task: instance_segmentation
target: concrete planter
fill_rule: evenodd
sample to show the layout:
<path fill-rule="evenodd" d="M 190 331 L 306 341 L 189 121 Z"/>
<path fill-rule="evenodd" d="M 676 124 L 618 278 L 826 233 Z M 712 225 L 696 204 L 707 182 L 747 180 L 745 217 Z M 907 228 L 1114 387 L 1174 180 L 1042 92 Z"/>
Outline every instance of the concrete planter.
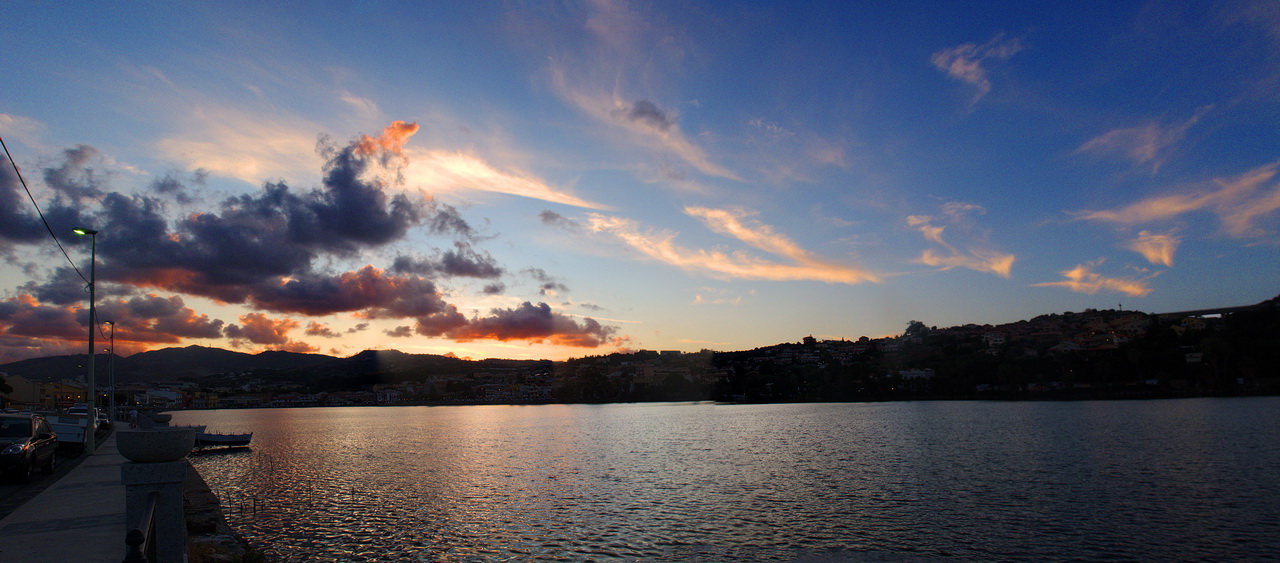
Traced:
<path fill-rule="evenodd" d="M 166 462 L 181 460 L 191 451 L 195 442 L 195 432 L 192 428 L 172 427 L 157 427 L 159 428 L 121 430 L 117 432 L 117 449 L 128 460 L 145 463 Z"/>

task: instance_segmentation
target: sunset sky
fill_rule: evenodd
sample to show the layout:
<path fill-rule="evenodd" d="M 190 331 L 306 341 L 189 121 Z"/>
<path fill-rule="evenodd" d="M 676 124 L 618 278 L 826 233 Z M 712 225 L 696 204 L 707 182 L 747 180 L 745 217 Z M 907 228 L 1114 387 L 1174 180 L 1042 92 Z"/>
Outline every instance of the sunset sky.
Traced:
<path fill-rule="evenodd" d="M 562 359 L 630 350 L 740 350 L 788 341 L 900 334 L 912 319 L 936 326 L 1005 323 L 1046 313 L 1116 308 L 1161 312 L 1255 303 L 1280 294 L 1280 7 L 1276 2 L 307 2 L 12 2 L 0 4 L 0 132 L 30 191 L 29 197 L 6 158 L 0 164 L 0 362 L 86 351 L 90 246 L 72 227 L 97 229 L 98 318 L 114 321 L 117 353 L 195 344 L 252 352 L 275 349 L 348 356 L 367 349 L 485 357 Z M 72 262 L 63 256 L 29 198 L 34 199 Z"/>

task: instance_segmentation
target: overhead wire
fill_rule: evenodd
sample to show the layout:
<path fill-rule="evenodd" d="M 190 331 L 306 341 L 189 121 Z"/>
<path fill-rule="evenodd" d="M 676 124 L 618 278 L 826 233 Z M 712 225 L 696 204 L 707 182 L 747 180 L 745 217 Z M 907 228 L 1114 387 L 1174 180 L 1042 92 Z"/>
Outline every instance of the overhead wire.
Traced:
<path fill-rule="evenodd" d="M 1 136 L 0 138 L 0 147 L 3 147 L 4 152 L 20 182 L 50 235 L 74 271 L 88 284 L 92 283 L 78 268 L 58 239 L 39 207 L 10 153 Z"/>
<path fill-rule="evenodd" d="M 50 235 L 74 271 L 88 284 L 93 284 L 78 268 L 68 254 L 49 224 L 42 211 L 39 207 L 9 151 L 1 136 L 0 138 L 0 144 L 16 175 Z M 90 320 L 95 324 L 98 331 L 105 338 L 107 337 L 102 328 L 101 323 L 97 323 L 96 318 Z"/>

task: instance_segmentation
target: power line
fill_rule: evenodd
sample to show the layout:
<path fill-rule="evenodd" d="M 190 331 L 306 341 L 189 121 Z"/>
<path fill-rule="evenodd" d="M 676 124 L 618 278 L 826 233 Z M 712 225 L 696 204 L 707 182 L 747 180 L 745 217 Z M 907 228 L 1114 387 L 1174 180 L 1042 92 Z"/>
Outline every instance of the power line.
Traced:
<path fill-rule="evenodd" d="M 43 214 L 30 191 L 15 162 L 12 158 L 4 142 L 2 137 L 0 137 L 0 147 L 3 147 L 4 152 L 24 189 L 42 221 L 57 246 L 75 272 L 87 283 L 92 283 L 89 279 L 85 277 L 72 260 L 62 245 Z"/>

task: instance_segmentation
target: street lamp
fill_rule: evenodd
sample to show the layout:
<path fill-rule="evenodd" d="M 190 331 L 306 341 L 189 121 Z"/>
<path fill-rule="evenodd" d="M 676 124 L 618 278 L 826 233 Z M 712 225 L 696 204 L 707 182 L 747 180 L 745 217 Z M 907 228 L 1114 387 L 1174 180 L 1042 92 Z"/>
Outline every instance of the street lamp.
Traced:
<path fill-rule="evenodd" d="M 109 320 L 104 323 L 110 326 L 109 341 L 109 402 L 108 415 L 113 424 L 116 419 L 115 393 L 114 356 L 114 321 Z"/>
<path fill-rule="evenodd" d="M 89 359 L 86 385 L 87 389 L 87 418 L 86 433 L 90 435 L 86 437 L 85 453 L 93 454 L 96 448 L 96 440 L 92 431 L 96 421 L 95 400 L 96 390 L 94 369 L 95 365 L 96 353 L 94 342 L 94 333 L 97 329 L 96 318 L 96 235 L 99 231 L 81 228 L 77 228 L 72 231 L 79 236 L 87 235 L 91 237 L 91 261 L 89 287 L 90 296 L 88 342 Z"/>

